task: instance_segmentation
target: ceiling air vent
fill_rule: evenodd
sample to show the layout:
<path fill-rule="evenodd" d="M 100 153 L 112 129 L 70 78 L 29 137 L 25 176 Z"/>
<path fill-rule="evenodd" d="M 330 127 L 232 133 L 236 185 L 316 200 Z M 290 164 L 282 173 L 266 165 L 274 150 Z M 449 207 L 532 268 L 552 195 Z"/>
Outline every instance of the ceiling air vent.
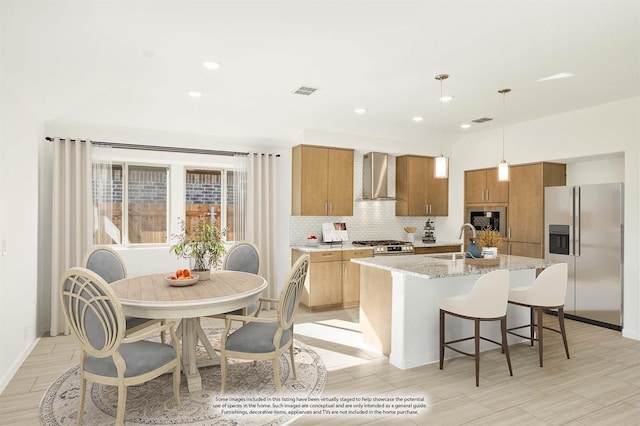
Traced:
<path fill-rule="evenodd" d="M 294 94 L 303 95 L 308 96 L 312 94 L 319 89 L 303 86 L 301 86 L 293 91 Z"/>
<path fill-rule="evenodd" d="M 481 117 L 483 118 L 480 118 L 472 120 L 471 121 L 475 123 L 482 123 L 493 120 L 492 118 L 485 117 Z"/>

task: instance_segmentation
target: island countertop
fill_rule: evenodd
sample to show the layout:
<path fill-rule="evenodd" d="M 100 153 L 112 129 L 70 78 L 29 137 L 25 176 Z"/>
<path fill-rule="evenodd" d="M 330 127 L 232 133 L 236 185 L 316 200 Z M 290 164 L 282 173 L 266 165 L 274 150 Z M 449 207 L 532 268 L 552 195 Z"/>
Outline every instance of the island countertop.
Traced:
<path fill-rule="evenodd" d="M 543 269 L 557 262 L 544 259 L 507 255 L 499 255 L 500 264 L 493 266 L 480 266 L 467 264 L 458 254 L 453 254 L 427 255 L 387 256 L 380 256 L 369 258 L 350 259 L 354 263 L 395 272 L 403 273 L 425 279 L 430 279 L 479 275 L 495 270 L 504 269 L 511 271 L 533 269 Z"/>

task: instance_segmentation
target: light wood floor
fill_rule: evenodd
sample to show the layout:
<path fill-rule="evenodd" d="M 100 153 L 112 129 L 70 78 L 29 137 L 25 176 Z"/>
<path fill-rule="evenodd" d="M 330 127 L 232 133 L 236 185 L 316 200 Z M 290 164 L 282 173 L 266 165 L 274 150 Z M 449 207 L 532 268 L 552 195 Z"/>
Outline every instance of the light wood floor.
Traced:
<path fill-rule="evenodd" d="M 560 336 L 550 332 L 545 332 L 544 368 L 538 366 L 537 345 L 518 344 L 510 346 L 514 377 L 509 376 L 505 360 L 499 349 L 483 353 L 480 365 L 480 387 L 475 387 L 473 359 L 464 357 L 447 361 L 443 371 L 436 364 L 407 370 L 400 370 L 390 365 L 386 357 L 359 348 L 358 309 L 347 309 L 318 313 L 299 311 L 296 322 L 296 338 L 313 347 L 321 355 L 329 373 L 325 395 L 360 396 L 424 396 L 428 407 L 415 416 L 398 417 L 330 416 L 310 416 L 294 420 L 294 425 L 390 425 L 633 425 L 640 426 L 640 342 L 623 338 L 619 332 L 568 320 L 567 325 L 571 360 L 566 360 Z M 72 337 L 43 337 L 0 396 L 0 425 L 38 425 L 38 407 L 43 393 L 60 374 L 77 363 L 78 349 Z M 558 319 L 548 315 L 545 321 L 554 326 Z"/>

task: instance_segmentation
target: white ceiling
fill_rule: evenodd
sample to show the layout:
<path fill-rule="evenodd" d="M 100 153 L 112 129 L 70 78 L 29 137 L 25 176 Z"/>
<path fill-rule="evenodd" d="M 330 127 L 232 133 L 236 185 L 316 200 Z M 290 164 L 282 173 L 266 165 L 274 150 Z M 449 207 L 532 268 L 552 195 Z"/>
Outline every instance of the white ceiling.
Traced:
<path fill-rule="evenodd" d="M 455 1 L 167 1 L 1 1 L 2 33 L 1 82 L 46 123 L 64 122 L 191 134 L 257 145 L 289 146 L 302 129 L 315 129 L 422 144 L 444 139 L 454 140 L 467 133 L 640 95 L 640 0 L 567 1 Z M 440 73 L 451 74 L 442 87 L 456 99 L 440 109 L 440 83 L 433 78 Z M 310 97 L 291 94 L 300 84 L 320 89 Z M 483 116 L 495 119 L 462 131 L 460 124 Z M 561 72 L 574 73 L 572 78 L 542 82 L 536 80 Z M 222 62 L 222 68 L 211 72 L 201 66 L 206 59 Z M 506 97 L 506 120 L 503 111 L 503 97 L 496 92 L 503 87 L 513 89 Z M 195 100 L 186 94 L 193 89 L 204 94 Z M 356 116 L 353 109 L 362 106 L 369 112 Z M 416 114 L 426 117 L 420 124 L 411 120 Z"/>

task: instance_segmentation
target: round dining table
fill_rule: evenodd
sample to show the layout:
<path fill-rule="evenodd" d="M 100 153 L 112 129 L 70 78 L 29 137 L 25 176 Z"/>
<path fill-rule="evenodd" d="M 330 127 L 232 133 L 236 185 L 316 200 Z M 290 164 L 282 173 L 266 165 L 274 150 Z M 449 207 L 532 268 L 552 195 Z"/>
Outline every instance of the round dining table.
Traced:
<path fill-rule="evenodd" d="M 212 271 L 208 280 L 201 280 L 192 285 L 179 286 L 179 281 L 170 285 L 166 278 L 173 273 L 161 273 L 129 277 L 112 283 L 111 286 L 121 302 L 125 315 L 153 319 L 181 319 L 176 335 L 181 339 L 182 347 L 181 361 L 189 392 L 197 391 L 202 389 L 200 372 L 197 367 L 219 364 L 219 359 L 200 324 L 200 317 L 221 314 L 245 307 L 258 299 L 261 292 L 267 288 L 267 281 L 261 276 L 249 273 L 233 271 Z M 197 359 L 196 352 L 198 341 L 202 343 L 208 355 L 208 359 Z"/>

